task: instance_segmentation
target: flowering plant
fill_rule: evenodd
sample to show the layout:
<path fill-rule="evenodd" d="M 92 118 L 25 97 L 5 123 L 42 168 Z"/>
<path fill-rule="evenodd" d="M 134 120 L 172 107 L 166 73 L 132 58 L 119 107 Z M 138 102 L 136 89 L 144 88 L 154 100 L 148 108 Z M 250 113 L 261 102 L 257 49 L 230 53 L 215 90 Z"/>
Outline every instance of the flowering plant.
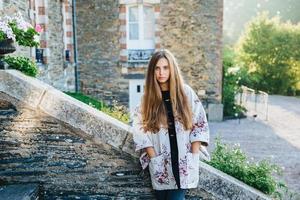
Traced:
<path fill-rule="evenodd" d="M 20 13 L 18 13 L 11 16 L 13 17 L 9 16 L 0 17 L 0 41 L 8 39 L 12 39 L 12 40 L 17 42 L 19 45 L 24 46 L 34 47 L 39 45 L 38 37 L 41 30 L 40 26 L 37 26 L 36 29 L 29 23 L 24 20 Z"/>
<path fill-rule="evenodd" d="M 0 23 L 0 41 L 7 39 L 10 39 L 15 40 L 15 36 L 11 28 L 6 22 L 1 20 Z"/>

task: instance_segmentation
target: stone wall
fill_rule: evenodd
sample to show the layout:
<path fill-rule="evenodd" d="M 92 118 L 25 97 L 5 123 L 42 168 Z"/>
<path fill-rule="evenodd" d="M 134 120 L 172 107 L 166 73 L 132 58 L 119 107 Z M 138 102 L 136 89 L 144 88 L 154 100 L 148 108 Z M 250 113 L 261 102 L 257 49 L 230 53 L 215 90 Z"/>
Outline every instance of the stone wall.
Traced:
<path fill-rule="evenodd" d="M 123 79 L 121 76 L 121 67 L 119 64 L 119 53 L 120 45 L 119 40 L 120 36 L 119 31 L 119 0 L 106 1 L 84 0 L 78 0 L 76 5 L 77 13 L 78 54 L 80 77 L 82 90 L 85 94 L 89 94 L 99 99 L 103 99 L 106 103 L 110 104 L 111 100 L 115 99 L 120 102 L 127 105 L 128 101 L 128 80 Z"/>
<path fill-rule="evenodd" d="M 48 19 L 49 21 L 47 29 L 48 35 L 47 46 L 49 49 L 48 64 L 48 74 L 49 80 L 51 85 L 56 84 L 56 82 L 58 82 L 62 79 L 61 75 L 63 75 L 63 70 L 64 52 L 63 33 L 62 20 L 63 22 L 62 14 L 61 9 L 62 11 L 62 4 L 58 1 L 49 1 L 48 4 Z"/>
<path fill-rule="evenodd" d="M 184 78 L 198 93 L 201 98 L 208 101 L 207 103 L 221 103 L 222 87 L 222 67 L 221 52 L 222 46 L 221 42 L 222 38 L 222 32 L 223 0 L 214 0 L 210 1 L 200 0 L 187 1 L 183 0 L 175 0 L 171 1 L 163 0 L 161 2 L 160 24 L 161 34 L 161 45 L 165 48 L 170 49 L 175 55 L 183 73 Z"/>

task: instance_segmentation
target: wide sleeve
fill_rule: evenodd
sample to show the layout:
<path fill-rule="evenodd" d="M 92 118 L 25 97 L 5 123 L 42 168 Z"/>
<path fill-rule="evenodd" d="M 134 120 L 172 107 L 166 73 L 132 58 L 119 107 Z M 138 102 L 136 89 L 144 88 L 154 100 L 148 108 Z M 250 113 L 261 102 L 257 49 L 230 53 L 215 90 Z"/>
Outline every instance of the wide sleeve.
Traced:
<path fill-rule="evenodd" d="M 152 142 L 151 141 L 151 136 L 149 132 L 144 132 L 142 128 L 142 119 L 139 106 L 137 106 L 134 110 L 132 117 L 132 128 L 133 138 L 135 146 L 135 151 L 136 151 L 149 147 L 153 146 Z"/>
<path fill-rule="evenodd" d="M 200 100 L 191 87 L 190 89 L 190 95 L 192 107 L 193 119 L 193 125 L 192 129 L 190 133 L 190 142 L 200 141 L 202 145 L 207 146 L 208 146 L 209 142 L 209 128 L 205 111 L 202 104 Z"/>
<path fill-rule="evenodd" d="M 135 151 L 141 151 L 140 162 L 143 169 L 145 169 L 148 165 L 150 161 L 150 159 L 147 154 L 145 150 L 145 148 L 149 147 L 153 147 L 152 141 L 151 140 L 151 136 L 149 132 L 144 132 L 144 130 L 142 128 L 142 119 L 141 115 L 140 108 L 141 107 L 137 106 L 132 114 L 132 129 L 133 139 L 135 147 Z"/>

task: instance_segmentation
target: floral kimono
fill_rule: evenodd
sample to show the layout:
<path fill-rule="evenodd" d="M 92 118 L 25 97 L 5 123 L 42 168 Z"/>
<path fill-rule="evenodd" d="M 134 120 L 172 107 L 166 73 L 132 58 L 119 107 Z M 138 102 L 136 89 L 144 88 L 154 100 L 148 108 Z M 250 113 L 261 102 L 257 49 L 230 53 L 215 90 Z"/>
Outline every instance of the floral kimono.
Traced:
<path fill-rule="evenodd" d="M 132 116 L 133 124 L 132 128 L 133 138 L 135 145 L 135 150 L 137 151 L 141 150 L 142 153 L 140 159 L 141 165 L 144 170 L 148 165 L 151 178 L 153 189 L 158 190 L 178 189 L 172 170 L 170 144 L 168 133 L 168 129 L 161 127 L 159 131 L 154 134 L 150 132 L 144 132 L 141 126 L 141 117 L 140 106 L 138 105 L 135 109 Z M 193 128 L 190 130 L 184 130 L 182 123 L 175 119 L 174 119 L 178 149 L 180 187 L 183 189 L 196 188 L 199 180 L 199 160 L 200 153 L 196 154 L 191 152 L 191 142 L 200 141 L 208 146 L 209 140 L 209 129 L 204 109 L 198 97 L 191 87 L 185 84 L 184 86 L 184 90 L 192 106 L 193 120 Z M 153 147 L 156 153 L 156 157 L 150 159 L 145 150 L 146 147 Z M 205 147 L 203 147 L 205 152 Z"/>

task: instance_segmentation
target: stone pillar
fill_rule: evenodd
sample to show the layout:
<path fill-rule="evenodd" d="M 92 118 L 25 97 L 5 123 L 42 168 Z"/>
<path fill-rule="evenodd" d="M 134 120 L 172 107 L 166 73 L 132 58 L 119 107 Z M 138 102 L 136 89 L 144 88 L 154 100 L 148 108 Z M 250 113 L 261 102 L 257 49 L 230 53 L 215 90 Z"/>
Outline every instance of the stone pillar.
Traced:
<path fill-rule="evenodd" d="M 64 34 L 63 37 L 64 43 L 63 60 L 64 82 L 64 86 L 65 90 L 71 91 L 75 91 L 75 71 L 73 63 L 74 63 L 74 53 L 75 49 L 73 47 L 73 37 L 72 16 L 72 2 L 69 0 L 64 0 L 62 3 L 63 26 L 63 30 Z M 67 52 L 68 50 L 68 54 L 67 56 Z"/>
<path fill-rule="evenodd" d="M 64 38 L 64 45 L 65 43 L 64 49 L 70 51 L 70 62 L 74 62 L 73 57 L 74 53 L 73 48 L 73 39 L 72 20 L 72 5 L 68 0 L 64 0 L 63 4 L 62 5 L 63 20 Z M 66 53 L 64 56 L 66 60 Z"/>

